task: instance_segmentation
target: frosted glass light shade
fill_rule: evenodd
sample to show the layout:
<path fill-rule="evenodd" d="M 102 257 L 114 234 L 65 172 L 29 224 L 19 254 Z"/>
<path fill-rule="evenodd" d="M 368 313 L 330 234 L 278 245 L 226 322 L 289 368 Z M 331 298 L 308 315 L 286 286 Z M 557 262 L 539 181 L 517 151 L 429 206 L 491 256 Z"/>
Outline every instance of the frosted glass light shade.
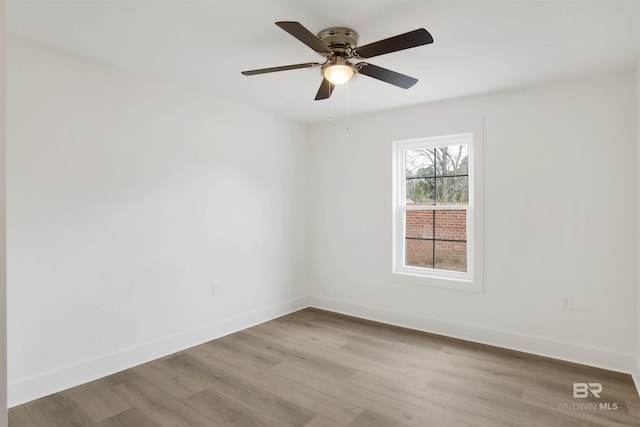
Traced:
<path fill-rule="evenodd" d="M 354 68 L 350 65 L 335 64 L 328 67 L 324 69 L 324 76 L 327 80 L 333 84 L 338 85 L 343 84 L 347 82 L 352 78 L 354 74 Z"/>

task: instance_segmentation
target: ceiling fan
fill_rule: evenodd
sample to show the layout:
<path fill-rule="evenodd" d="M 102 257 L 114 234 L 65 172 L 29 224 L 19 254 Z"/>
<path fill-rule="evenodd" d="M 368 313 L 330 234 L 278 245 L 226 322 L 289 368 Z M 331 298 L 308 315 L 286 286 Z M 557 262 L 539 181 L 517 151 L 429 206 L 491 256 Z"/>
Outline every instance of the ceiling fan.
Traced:
<path fill-rule="evenodd" d="M 358 35 L 353 29 L 342 27 L 334 27 L 323 30 L 316 36 L 298 22 L 289 21 L 275 22 L 275 24 L 327 59 L 323 63 L 313 62 L 243 71 L 242 74 L 248 76 L 304 68 L 321 67 L 323 79 L 314 100 L 328 99 L 331 95 L 335 85 L 343 84 L 350 80 L 356 72 L 385 82 L 406 89 L 411 87 L 419 81 L 412 77 L 365 62 L 351 63 L 351 59 L 364 59 L 419 46 L 433 43 L 433 39 L 429 32 L 422 28 L 362 46 L 357 46 Z"/>

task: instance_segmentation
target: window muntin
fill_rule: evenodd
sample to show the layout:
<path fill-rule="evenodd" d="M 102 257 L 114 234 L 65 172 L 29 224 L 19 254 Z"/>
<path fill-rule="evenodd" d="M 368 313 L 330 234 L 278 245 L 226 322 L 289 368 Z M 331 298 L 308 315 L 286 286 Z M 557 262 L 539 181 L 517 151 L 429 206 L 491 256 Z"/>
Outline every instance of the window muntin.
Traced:
<path fill-rule="evenodd" d="M 467 214 L 465 210 L 410 210 L 405 213 L 405 258 L 404 262 L 406 266 L 463 272 L 467 272 Z"/>
<path fill-rule="evenodd" d="M 463 144 L 438 147 L 428 147 L 404 150 L 405 165 L 406 197 L 406 205 L 419 204 L 468 204 L 468 144 Z"/>
<path fill-rule="evenodd" d="M 396 143 L 396 210 L 395 257 L 394 272 L 423 276 L 472 280 L 471 232 L 472 216 L 471 166 L 472 134 L 463 134 Z"/>

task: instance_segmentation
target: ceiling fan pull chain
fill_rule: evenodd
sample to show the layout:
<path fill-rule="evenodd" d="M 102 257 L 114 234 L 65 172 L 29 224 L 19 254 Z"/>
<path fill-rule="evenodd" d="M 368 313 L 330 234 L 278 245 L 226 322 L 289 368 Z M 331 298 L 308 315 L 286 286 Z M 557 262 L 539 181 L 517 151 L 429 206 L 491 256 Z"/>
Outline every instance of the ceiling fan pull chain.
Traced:
<path fill-rule="evenodd" d="M 332 123 L 332 107 L 333 101 L 330 97 L 329 99 L 328 106 L 328 125 L 331 125 Z"/>
<path fill-rule="evenodd" d="M 349 131 L 350 127 L 349 105 L 349 82 L 345 83 L 346 89 L 346 130 Z"/>

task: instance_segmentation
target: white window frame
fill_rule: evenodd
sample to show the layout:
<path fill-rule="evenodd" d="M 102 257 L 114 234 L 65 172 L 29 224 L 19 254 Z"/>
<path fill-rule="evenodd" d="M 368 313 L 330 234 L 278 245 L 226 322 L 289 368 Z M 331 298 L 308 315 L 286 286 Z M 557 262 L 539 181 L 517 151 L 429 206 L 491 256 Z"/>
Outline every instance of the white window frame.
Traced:
<path fill-rule="evenodd" d="M 393 203 L 392 226 L 392 280 L 415 284 L 478 292 L 482 292 L 481 225 L 480 195 L 481 175 L 480 171 L 481 137 L 477 132 L 463 133 L 397 141 L 393 141 Z M 463 272 L 410 266 L 405 265 L 405 257 L 406 245 L 405 240 L 406 212 L 412 210 L 467 210 L 467 271 Z M 468 205 L 406 205 L 406 177 L 405 152 L 412 149 L 441 147 L 466 144 L 468 152 L 468 165 L 469 201 Z"/>

